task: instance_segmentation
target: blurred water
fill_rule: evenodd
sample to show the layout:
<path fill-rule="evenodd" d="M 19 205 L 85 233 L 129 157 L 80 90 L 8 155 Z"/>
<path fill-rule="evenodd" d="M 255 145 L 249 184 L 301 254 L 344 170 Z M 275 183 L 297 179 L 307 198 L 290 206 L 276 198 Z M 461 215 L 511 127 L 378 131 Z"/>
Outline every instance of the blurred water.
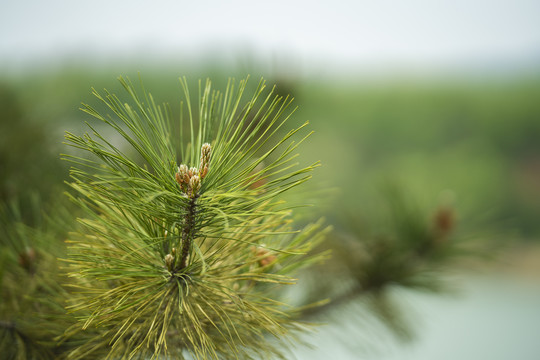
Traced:
<path fill-rule="evenodd" d="M 366 343 L 366 327 L 358 326 L 361 321 L 357 316 L 342 312 L 337 322 L 321 327 L 319 331 L 309 336 L 306 340 L 317 347 L 313 349 L 297 348 L 294 353 L 298 360 L 335 359 L 398 360 L 448 360 L 452 359 L 469 360 L 489 359 L 494 360 L 518 359 L 523 360 L 540 360 L 540 282 L 506 275 L 492 274 L 472 277 L 463 280 L 460 292 L 454 296 L 439 296 L 405 292 L 399 294 L 401 303 L 405 304 L 405 311 L 409 311 L 412 319 L 416 319 L 415 326 L 418 338 L 410 343 L 399 343 L 377 330 L 373 331 L 370 344 Z"/>

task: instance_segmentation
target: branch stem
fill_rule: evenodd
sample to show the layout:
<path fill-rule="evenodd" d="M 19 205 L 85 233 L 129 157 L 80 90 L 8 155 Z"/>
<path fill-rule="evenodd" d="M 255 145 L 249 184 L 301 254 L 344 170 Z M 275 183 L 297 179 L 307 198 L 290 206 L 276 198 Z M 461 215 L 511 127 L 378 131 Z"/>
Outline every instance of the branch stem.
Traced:
<path fill-rule="evenodd" d="M 179 266 L 179 270 L 186 268 L 187 264 L 187 259 L 189 255 L 191 249 L 193 238 L 193 233 L 195 223 L 196 205 L 196 201 L 199 195 L 197 195 L 190 199 L 187 211 L 184 218 L 184 222 L 182 230 L 182 247 L 181 258 Z"/>

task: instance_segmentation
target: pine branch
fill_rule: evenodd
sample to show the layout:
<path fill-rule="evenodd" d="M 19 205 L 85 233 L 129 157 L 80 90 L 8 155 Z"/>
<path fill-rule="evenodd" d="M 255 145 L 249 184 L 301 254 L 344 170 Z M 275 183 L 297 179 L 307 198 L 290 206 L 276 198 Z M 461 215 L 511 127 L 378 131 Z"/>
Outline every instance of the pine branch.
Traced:
<path fill-rule="evenodd" d="M 290 215 L 294 205 L 287 206 L 281 194 L 306 182 L 317 163 L 300 169 L 292 163 L 297 147 L 306 137 L 297 142 L 293 140 L 306 125 L 284 133 L 289 101 L 266 91 L 262 80 L 252 96 L 242 105 L 247 87 L 245 79 L 237 85 L 232 79 L 223 93 L 213 90 L 209 80 L 200 94 L 198 106 L 192 105 L 186 79 L 181 79 L 189 122 L 174 123 L 162 106 L 156 104 L 150 94 L 139 95 L 129 80 L 119 79 L 130 97 L 130 104 L 121 102 L 116 95 L 93 93 L 113 113 L 106 117 L 85 104 L 83 110 L 108 126 L 129 144 L 129 149 L 121 149 L 91 126 L 91 134 L 80 136 L 69 133 L 65 136 L 68 144 L 92 154 L 94 159 L 65 155 L 73 164 L 70 197 L 85 213 L 80 230 L 70 236 L 68 261 L 76 292 L 69 309 L 83 321 L 65 332 L 65 340 L 89 330 L 96 334 L 85 338 L 87 343 L 70 353 L 69 358 L 79 359 L 91 356 L 93 348 L 108 351 L 108 358 L 171 355 L 182 357 L 182 351 L 188 350 L 197 358 L 223 358 L 232 354 L 238 358 L 264 358 L 281 354 L 280 348 L 265 338 L 270 333 L 280 339 L 290 335 L 299 325 L 293 320 L 294 308 L 280 301 L 280 287 L 295 283 L 293 273 L 317 260 L 306 255 L 312 246 L 322 239 L 322 224 L 318 223 L 301 230 L 294 230 Z M 143 160 L 141 164 L 127 156 L 134 152 Z M 173 128 L 180 129 L 181 137 L 173 135 Z"/>
<path fill-rule="evenodd" d="M 368 234 L 360 225 L 356 213 L 351 213 L 351 217 L 342 231 L 329 236 L 329 246 L 333 251 L 333 262 L 315 267 L 310 273 L 313 285 L 307 298 L 309 303 L 325 301 L 320 306 L 303 308 L 297 315 L 303 319 L 312 319 L 331 314 L 335 311 L 347 311 L 349 305 L 369 299 L 371 312 L 403 339 L 410 339 L 412 334 L 404 319 L 400 318 L 398 309 L 390 300 L 391 289 L 401 288 L 439 293 L 445 289 L 443 275 L 446 268 L 467 256 L 476 255 L 472 252 L 466 252 L 463 244 L 455 234 L 455 210 L 447 205 L 439 208 L 430 217 L 414 205 L 414 200 L 405 198 L 402 193 L 392 188 L 388 195 L 391 224 L 385 223 L 384 234 Z M 341 278 L 340 284 L 335 283 L 335 278 Z"/>
<path fill-rule="evenodd" d="M 187 259 L 189 255 L 193 240 L 192 235 L 193 230 L 195 226 L 195 209 L 197 197 L 193 197 L 190 201 L 187 208 L 187 212 L 185 216 L 183 229 L 182 230 L 182 249 L 181 258 L 179 266 L 177 270 L 182 270 L 186 268 L 187 263 Z"/>

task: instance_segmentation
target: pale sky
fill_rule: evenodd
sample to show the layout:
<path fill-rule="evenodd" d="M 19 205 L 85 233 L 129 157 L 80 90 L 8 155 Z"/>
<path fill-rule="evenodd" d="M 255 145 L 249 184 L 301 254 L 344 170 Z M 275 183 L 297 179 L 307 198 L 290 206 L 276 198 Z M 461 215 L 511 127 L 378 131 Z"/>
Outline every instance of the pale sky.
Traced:
<path fill-rule="evenodd" d="M 540 1 L 528 0 L 442 0 L 312 1 L 275 0 L 271 1 L 237 0 L 222 1 L 214 0 L 177 1 L 169 0 L 144 1 L 110 0 L 78 1 L 69 0 L 1 0 L 0 15 L 0 61 L 8 66 L 19 63 L 46 61 L 79 54 L 99 58 L 140 56 L 150 59 L 177 57 L 197 58 L 211 50 L 224 56 L 233 56 L 240 48 L 262 58 L 286 56 L 305 66 L 312 64 L 346 67 L 409 65 L 414 66 L 443 66 L 457 64 L 488 64 L 536 61 L 540 60 Z"/>

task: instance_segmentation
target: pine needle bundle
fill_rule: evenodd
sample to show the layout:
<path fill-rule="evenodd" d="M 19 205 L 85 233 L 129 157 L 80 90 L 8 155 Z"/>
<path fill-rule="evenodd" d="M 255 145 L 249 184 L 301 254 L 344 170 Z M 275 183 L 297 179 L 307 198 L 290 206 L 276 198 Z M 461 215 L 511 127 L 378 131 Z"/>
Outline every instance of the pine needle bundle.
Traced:
<path fill-rule="evenodd" d="M 90 132 L 82 136 L 66 133 L 67 143 L 92 155 L 66 155 L 73 164 L 71 171 L 71 197 L 86 214 L 80 220 L 80 229 L 69 236 L 68 247 L 69 276 L 73 279 L 73 295 L 68 308 L 80 321 L 65 332 L 66 339 L 85 333 L 86 341 L 68 354 L 71 359 L 101 358 L 118 359 L 163 357 L 209 359 L 237 358 L 244 359 L 284 356 L 282 341 L 302 326 L 294 320 L 296 310 L 281 299 L 283 285 L 293 284 L 295 271 L 319 259 L 305 254 L 321 239 L 324 230 L 319 222 L 297 230 L 292 219 L 292 205 L 287 203 L 283 194 L 308 180 L 317 163 L 304 167 L 295 163 L 297 147 L 309 134 L 294 141 L 305 129 L 306 124 L 286 132 L 285 124 L 294 110 L 290 109 L 291 99 L 275 95 L 261 81 L 250 98 L 246 94 L 247 79 L 236 83 L 231 79 L 224 92 L 214 90 L 210 81 L 199 87 L 199 105 L 193 107 L 186 79 L 180 80 L 185 96 L 185 116 L 174 121 L 169 107 L 157 104 L 149 93 L 139 94 L 129 80 L 119 78 L 128 95 L 127 103 L 110 93 L 93 93 L 112 114 L 106 117 L 87 104 L 82 109 L 111 129 L 107 136 L 89 124 Z M 120 137 L 126 146 L 114 143 Z"/>

